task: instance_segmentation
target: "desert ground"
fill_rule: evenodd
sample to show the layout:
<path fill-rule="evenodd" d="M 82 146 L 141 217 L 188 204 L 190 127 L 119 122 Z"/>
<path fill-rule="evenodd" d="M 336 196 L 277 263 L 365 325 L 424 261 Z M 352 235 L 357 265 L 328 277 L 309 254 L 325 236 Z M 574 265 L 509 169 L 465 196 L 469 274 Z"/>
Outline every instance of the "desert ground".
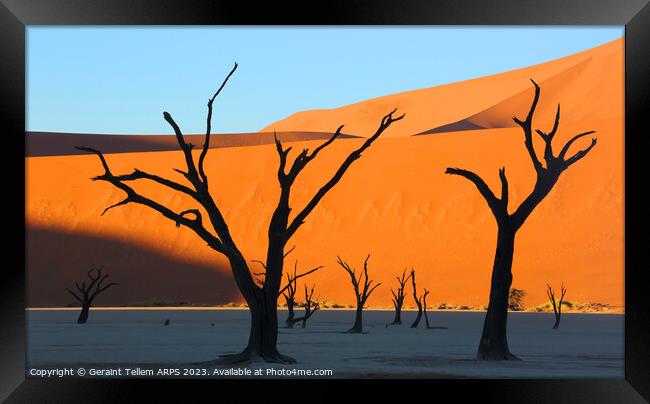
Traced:
<path fill-rule="evenodd" d="M 474 360 L 484 314 L 479 312 L 430 312 L 431 325 L 449 327 L 445 329 L 412 329 L 408 327 L 416 314 L 412 311 L 403 312 L 403 325 L 386 327 L 394 315 L 389 311 L 369 310 L 364 313 L 365 334 L 343 333 L 352 325 L 354 312 L 350 310 L 323 310 L 314 314 L 305 328 L 280 328 L 278 350 L 299 360 L 296 365 L 275 365 L 261 362 L 239 365 L 249 369 L 317 369 L 334 371 L 328 377 L 539 378 L 623 378 L 624 374 L 623 316 L 615 314 L 564 314 L 559 330 L 552 330 L 553 315 L 546 313 L 509 313 L 509 347 L 522 361 L 483 362 Z M 224 371 L 230 367 L 202 366 L 195 363 L 216 359 L 218 355 L 239 352 L 247 341 L 249 329 L 249 313 L 245 310 L 92 310 L 88 324 L 75 325 L 77 310 L 27 311 L 27 367 L 38 369 L 54 369 L 64 367 L 91 369 L 141 368 L 154 370 L 159 368 L 204 369 L 210 374 L 199 377 L 224 377 L 212 374 L 216 368 Z M 281 322 L 287 312 L 279 311 Z M 168 326 L 163 326 L 164 320 L 171 320 Z"/>

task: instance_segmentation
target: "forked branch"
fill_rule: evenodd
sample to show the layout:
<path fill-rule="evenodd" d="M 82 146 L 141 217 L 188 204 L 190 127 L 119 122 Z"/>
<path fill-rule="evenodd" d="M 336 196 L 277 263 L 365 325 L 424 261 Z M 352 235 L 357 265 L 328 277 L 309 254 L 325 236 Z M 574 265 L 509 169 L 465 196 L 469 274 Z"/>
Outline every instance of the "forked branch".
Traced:
<path fill-rule="evenodd" d="M 553 329 L 558 329 L 561 317 L 561 311 L 564 297 L 566 293 L 566 290 L 563 284 L 561 286 L 561 296 L 558 303 L 556 302 L 553 288 L 547 283 L 547 295 L 552 306 L 555 316 L 555 321 Z"/>
<path fill-rule="evenodd" d="M 540 95 L 540 87 L 535 81 L 530 79 L 534 86 L 534 98 L 527 116 L 523 121 L 513 116 L 514 121 L 521 126 L 524 131 L 526 147 L 538 175 L 538 177 L 543 177 L 545 172 L 549 170 L 561 172 L 585 156 L 595 145 L 597 140 L 593 138 L 590 146 L 567 159 L 566 154 L 573 143 L 577 140 L 585 136 L 595 133 L 595 130 L 584 132 L 572 137 L 562 148 L 558 156 L 555 156 L 553 151 L 552 142 L 558 130 L 560 121 L 560 104 L 558 104 L 554 121 L 553 127 L 550 132 L 546 133 L 539 129 L 535 130 L 545 144 L 543 157 L 545 162 L 545 168 L 541 163 L 534 149 L 532 139 L 532 121 Z"/>
<path fill-rule="evenodd" d="M 102 175 L 94 177 L 93 180 L 99 180 L 108 182 L 125 192 L 127 196 L 124 200 L 108 207 L 103 211 L 102 215 L 113 208 L 130 203 L 139 204 L 150 208 L 158 212 L 175 223 L 177 227 L 183 225 L 191 229 L 210 246 L 217 251 L 224 252 L 221 240 L 209 232 L 202 224 L 200 217 L 200 213 L 196 215 L 197 210 L 193 209 L 178 213 L 150 199 L 139 194 L 122 180 L 119 176 L 114 176 L 111 172 L 102 153 L 98 150 L 85 147 L 78 147 L 78 149 L 94 153 L 98 156 L 106 172 Z M 193 219 L 185 217 L 186 213 L 194 212 L 197 218 Z"/>
<path fill-rule="evenodd" d="M 208 109 L 207 117 L 206 122 L 206 133 L 203 146 L 202 151 L 199 158 L 198 167 L 199 174 L 201 177 L 203 183 L 207 186 L 208 180 L 207 176 L 204 171 L 204 161 L 208 151 L 210 143 L 211 127 L 211 123 L 213 110 L 212 106 L 215 99 L 220 93 L 229 79 L 238 67 L 238 65 L 235 61 L 234 67 L 232 69 L 223 81 L 221 85 L 215 93 L 209 100 L 207 105 Z"/>
<path fill-rule="evenodd" d="M 508 183 L 505 172 L 505 166 L 499 170 L 499 174 L 502 184 L 501 199 L 497 198 L 490 188 L 481 177 L 472 171 L 451 167 L 446 169 L 445 174 L 456 175 L 466 178 L 471 181 L 476 187 L 487 203 L 490 209 L 497 219 L 501 217 L 505 214 L 507 215 L 508 195 Z"/>
<path fill-rule="evenodd" d="M 532 138 L 533 130 L 532 122 L 540 96 L 540 86 L 533 79 L 534 96 L 529 110 L 525 119 L 512 118 L 523 130 L 525 146 L 535 169 L 537 176 L 535 185 L 532 191 L 512 214 L 508 214 L 508 184 L 504 166 L 498 171 L 501 182 L 501 197 L 497 198 L 480 176 L 470 171 L 458 168 L 447 168 L 446 173 L 461 176 L 473 182 L 488 204 L 498 223 L 510 223 L 515 230 L 519 228 L 531 212 L 548 193 L 557 180 L 560 174 L 570 166 L 584 157 L 597 144 L 597 139 L 593 138 L 591 144 L 586 148 L 567 158 L 567 154 L 573 143 L 583 137 L 594 133 L 594 131 L 583 132 L 573 137 L 566 143 L 556 157 L 553 151 L 552 142 L 558 132 L 560 121 L 560 105 L 558 104 L 552 129 L 547 133 L 539 129 L 534 130 L 545 143 L 543 158 L 545 165 L 541 163 L 535 151 Z"/>
<path fill-rule="evenodd" d="M 337 262 L 349 275 L 354 288 L 357 301 L 359 307 L 363 307 L 369 297 L 376 288 L 381 285 L 381 283 L 377 283 L 373 286 L 374 281 L 369 279 L 368 274 L 368 267 L 367 265 L 370 255 L 369 253 L 364 262 L 364 267 L 357 277 L 356 270 L 351 267 L 339 257 L 337 257 Z"/>
<path fill-rule="evenodd" d="M 351 152 L 328 182 L 320 188 L 306 205 L 293 219 L 288 226 L 286 230 L 285 240 L 288 240 L 305 221 L 306 218 L 317 205 L 324 196 L 337 184 L 354 161 L 361 157 L 362 153 L 393 123 L 404 118 L 405 114 L 395 117 L 393 116 L 397 110 L 395 109 L 383 117 L 375 133 L 370 137 L 357 149 Z M 304 149 L 295 160 L 288 174 L 284 174 L 284 167 L 286 164 L 286 155 L 291 148 L 284 150 L 276 136 L 276 143 L 281 161 L 281 170 L 279 171 L 280 183 L 283 188 L 293 183 L 296 177 L 308 163 L 322 150 L 329 145 L 339 136 L 343 126 L 340 126 L 332 137 L 315 149 L 313 153 L 309 154 L 308 149 Z"/>
<path fill-rule="evenodd" d="M 113 286 L 119 285 L 118 283 L 112 282 L 105 284 L 105 282 L 109 276 L 109 274 L 103 274 L 104 266 L 92 269 L 87 272 L 87 275 L 90 281 L 87 285 L 85 281 L 80 284 L 75 282 L 77 293 L 67 288 L 64 289 L 78 301 L 83 304 L 90 305 L 96 296 Z"/>

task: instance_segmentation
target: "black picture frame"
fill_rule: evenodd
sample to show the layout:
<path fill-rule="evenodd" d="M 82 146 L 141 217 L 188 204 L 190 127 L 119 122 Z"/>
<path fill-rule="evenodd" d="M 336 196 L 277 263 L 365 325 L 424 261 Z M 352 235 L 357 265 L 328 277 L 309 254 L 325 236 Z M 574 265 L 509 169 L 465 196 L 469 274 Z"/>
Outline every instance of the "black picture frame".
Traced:
<path fill-rule="evenodd" d="M 2 0 L 0 7 L 1 66 L 4 161 L 2 183 L 11 205 L 3 212 L 13 219 L 2 241 L 6 256 L 0 284 L 1 335 L 0 398 L 12 402 L 110 402 L 132 398 L 137 391 L 146 390 L 148 401 L 161 394 L 170 399 L 171 392 L 196 391 L 197 381 L 51 379 L 47 380 L 25 379 L 25 191 L 24 137 L 25 125 L 25 27 L 34 25 L 358 25 L 625 25 L 625 340 L 625 380 L 429 380 L 424 387 L 438 398 L 449 396 L 459 403 L 470 397 L 480 398 L 481 402 L 606 403 L 643 402 L 650 399 L 650 316 L 648 290 L 648 266 L 643 249 L 643 230 L 647 230 L 647 200 L 642 197 L 645 188 L 642 137 L 650 133 L 645 113 L 650 103 L 650 7 L 647 0 L 493 0 L 396 1 L 381 0 L 286 3 L 270 2 L 255 4 L 240 1 L 122 0 L 109 2 L 100 0 Z M 254 381 L 206 380 L 209 390 L 238 387 Z M 329 394 L 318 386 L 319 395 Z"/>

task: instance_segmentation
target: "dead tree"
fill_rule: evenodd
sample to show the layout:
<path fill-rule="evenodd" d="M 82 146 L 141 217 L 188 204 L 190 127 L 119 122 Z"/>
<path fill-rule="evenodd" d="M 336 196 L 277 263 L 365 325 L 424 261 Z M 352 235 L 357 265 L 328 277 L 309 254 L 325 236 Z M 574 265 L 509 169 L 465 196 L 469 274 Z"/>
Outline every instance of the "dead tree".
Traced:
<path fill-rule="evenodd" d="M 211 119 L 213 102 L 237 68 L 236 64 L 207 104 L 206 135 L 197 163 L 193 151 L 194 145 L 186 142 L 182 131 L 169 113 L 164 111 L 163 116 L 173 129 L 180 148 L 184 156 L 185 170 L 174 169 L 189 182 L 189 186 L 137 169 L 129 174 L 117 175 L 112 173 L 104 156 L 99 150 L 86 147 L 76 148 L 97 154 L 105 172 L 92 179 L 106 182 L 126 193 L 125 199 L 105 209 L 104 213 L 113 208 L 131 203 L 148 207 L 175 223 L 177 227 L 184 226 L 191 230 L 210 248 L 226 257 L 230 265 L 234 280 L 248 305 L 251 315 L 251 328 L 247 346 L 242 352 L 232 355 L 225 355 L 215 363 L 230 363 L 243 362 L 258 356 L 269 362 L 294 363 L 294 359 L 279 353 L 277 349 L 278 322 L 277 317 L 277 304 L 282 276 L 285 248 L 288 242 L 327 193 L 338 183 L 354 161 L 360 158 L 363 153 L 391 125 L 405 116 L 394 117 L 395 109 L 383 117 L 376 131 L 346 157 L 334 174 L 308 201 L 304 207 L 297 209 L 290 208 L 290 195 L 292 186 L 301 172 L 320 152 L 339 138 L 343 126 L 339 127 L 331 137 L 312 151 L 304 148 L 289 165 L 286 159 L 292 147 L 284 148 L 276 135 L 275 143 L 279 159 L 277 175 L 280 187 L 278 203 L 271 217 L 268 232 L 268 244 L 265 262 L 265 275 L 263 285 L 257 284 L 244 257 L 232 236 L 223 214 L 209 190 L 209 178 L 204 169 L 204 162 L 210 148 Z M 192 208 L 177 212 L 137 192 L 129 183 L 137 180 L 150 181 L 188 196 L 198 204 L 199 208 Z M 291 210 L 297 212 L 290 221 Z"/>
<path fill-rule="evenodd" d="M 293 277 L 288 273 L 286 274 L 287 280 L 286 291 L 282 295 L 284 296 L 287 307 L 288 315 L 285 321 L 287 328 L 292 328 L 295 322 L 294 317 L 295 319 L 294 307 L 295 303 L 296 283 L 295 277 Z M 294 275 L 295 273 L 295 267 L 294 269 Z"/>
<path fill-rule="evenodd" d="M 392 300 L 395 310 L 395 317 L 392 323 L 388 325 L 401 325 L 401 309 L 402 309 L 405 296 L 405 286 L 410 276 L 406 276 L 406 268 L 400 278 L 396 276 L 399 286 L 395 292 L 391 287 L 391 292 L 393 297 Z"/>
<path fill-rule="evenodd" d="M 369 253 L 364 262 L 364 267 L 357 277 L 356 271 L 352 268 L 339 257 L 337 257 L 339 265 L 349 274 L 354 290 L 356 298 L 356 311 L 354 325 L 346 332 L 351 333 L 363 333 L 363 324 L 362 319 L 364 306 L 371 293 L 382 283 L 378 283 L 371 287 L 371 286 L 374 281 L 368 279 L 368 270 L 367 265 L 370 255 Z"/>
<path fill-rule="evenodd" d="M 413 290 L 413 296 L 418 309 L 417 315 L 415 321 L 412 323 L 411 328 L 417 328 L 421 320 L 423 310 L 422 309 L 422 300 L 417 294 L 415 275 L 415 271 L 411 270 L 410 278 L 411 278 Z"/>
<path fill-rule="evenodd" d="M 295 323 L 299 321 L 295 319 L 294 307 L 296 303 L 295 299 L 295 295 L 297 287 L 297 279 L 310 274 L 322 268 L 323 266 L 316 267 L 304 273 L 297 274 L 297 261 L 296 259 L 294 266 L 293 274 L 286 272 L 287 284 L 278 292 L 284 296 L 287 307 L 288 316 L 285 322 L 288 328 L 292 328 Z"/>
<path fill-rule="evenodd" d="M 560 105 L 558 104 L 553 127 L 548 134 L 538 129 L 535 131 L 544 143 L 543 164 L 538 157 L 533 145 L 533 133 L 532 120 L 540 96 L 540 87 L 532 80 L 534 87 L 534 98 L 526 119 L 512 118 L 524 131 L 524 143 L 536 173 L 536 182 L 531 192 L 512 213 L 508 213 L 508 183 L 504 166 L 499 171 L 501 186 L 501 198 L 497 197 L 481 177 L 470 171 L 457 168 L 447 168 L 446 173 L 464 177 L 473 183 L 486 201 L 495 218 L 498 227 L 496 252 L 493 265 L 489 302 L 477 355 L 479 360 L 498 360 L 519 359 L 508 350 L 506 331 L 508 298 L 509 289 L 512 283 L 512 263 L 514 251 L 515 235 L 538 204 L 546 197 L 565 170 L 588 154 L 596 144 L 596 138 L 592 138 L 591 145 L 567 158 L 571 145 L 577 140 L 595 132 L 587 131 L 574 136 L 565 144 L 557 155 L 553 152 L 552 141 L 557 131 L 560 119 Z"/>
<path fill-rule="evenodd" d="M 311 285 L 313 286 L 309 290 L 306 284 L 304 285 L 305 297 L 304 308 L 304 312 L 303 316 L 295 319 L 295 322 L 302 322 L 302 328 L 306 328 L 306 322 L 314 313 L 320 309 L 320 306 L 318 302 L 313 300 L 313 296 L 314 290 L 315 285 Z"/>
<path fill-rule="evenodd" d="M 89 310 L 95 298 L 101 293 L 105 291 L 112 286 L 118 285 L 118 283 L 110 282 L 112 283 L 104 284 L 104 283 L 109 276 L 109 274 L 103 274 L 103 266 L 99 268 L 89 270 L 87 274 L 90 280 L 87 285 L 85 281 L 80 284 L 75 281 L 76 293 L 70 289 L 66 288 L 64 289 L 77 300 L 81 305 L 81 311 L 76 324 L 86 324 L 89 314 Z"/>
<path fill-rule="evenodd" d="M 563 283 L 561 286 L 561 296 L 559 302 L 560 303 L 556 303 L 554 292 L 550 285 L 547 284 L 547 294 L 552 305 L 554 311 L 555 317 L 555 321 L 553 329 L 558 329 L 559 327 L 561 316 L 561 310 L 563 302 L 564 297 L 566 293 L 566 288 L 565 290 Z"/>
<path fill-rule="evenodd" d="M 424 289 L 424 293 L 422 297 L 423 313 L 424 315 L 426 328 L 429 329 L 431 328 L 430 325 L 427 312 L 427 305 L 426 298 L 427 296 L 430 292 L 425 288 Z"/>
<path fill-rule="evenodd" d="M 431 326 L 428 318 L 427 307 L 427 302 L 426 300 L 427 296 L 430 292 L 425 288 L 422 297 L 423 314 L 425 319 L 426 328 L 429 329 L 448 329 L 448 327 L 440 326 Z"/>

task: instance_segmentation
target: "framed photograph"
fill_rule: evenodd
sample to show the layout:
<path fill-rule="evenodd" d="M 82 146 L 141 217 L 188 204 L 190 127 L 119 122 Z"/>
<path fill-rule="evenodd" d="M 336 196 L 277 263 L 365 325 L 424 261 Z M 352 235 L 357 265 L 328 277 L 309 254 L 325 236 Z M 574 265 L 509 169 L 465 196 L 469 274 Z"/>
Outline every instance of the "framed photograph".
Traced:
<path fill-rule="evenodd" d="M 2 398 L 14 402 L 117 400 L 154 384 L 163 397 L 185 379 L 241 389 L 251 383 L 291 383 L 359 379 L 406 379 L 429 383 L 460 398 L 504 402 L 644 402 L 650 399 L 647 276 L 636 231 L 644 228 L 640 137 L 649 130 L 643 112 L 647 108 L 649 7 L 645 1 L 498 2 L 325 3 L 319 11 L 271 5 L 256 9 L 218 2 L 2 2 L 4 111 L 11 159 L 13 234 L 5 248 L 17 259 L 5 269 L 2 298 L 5 313 Z"/>

